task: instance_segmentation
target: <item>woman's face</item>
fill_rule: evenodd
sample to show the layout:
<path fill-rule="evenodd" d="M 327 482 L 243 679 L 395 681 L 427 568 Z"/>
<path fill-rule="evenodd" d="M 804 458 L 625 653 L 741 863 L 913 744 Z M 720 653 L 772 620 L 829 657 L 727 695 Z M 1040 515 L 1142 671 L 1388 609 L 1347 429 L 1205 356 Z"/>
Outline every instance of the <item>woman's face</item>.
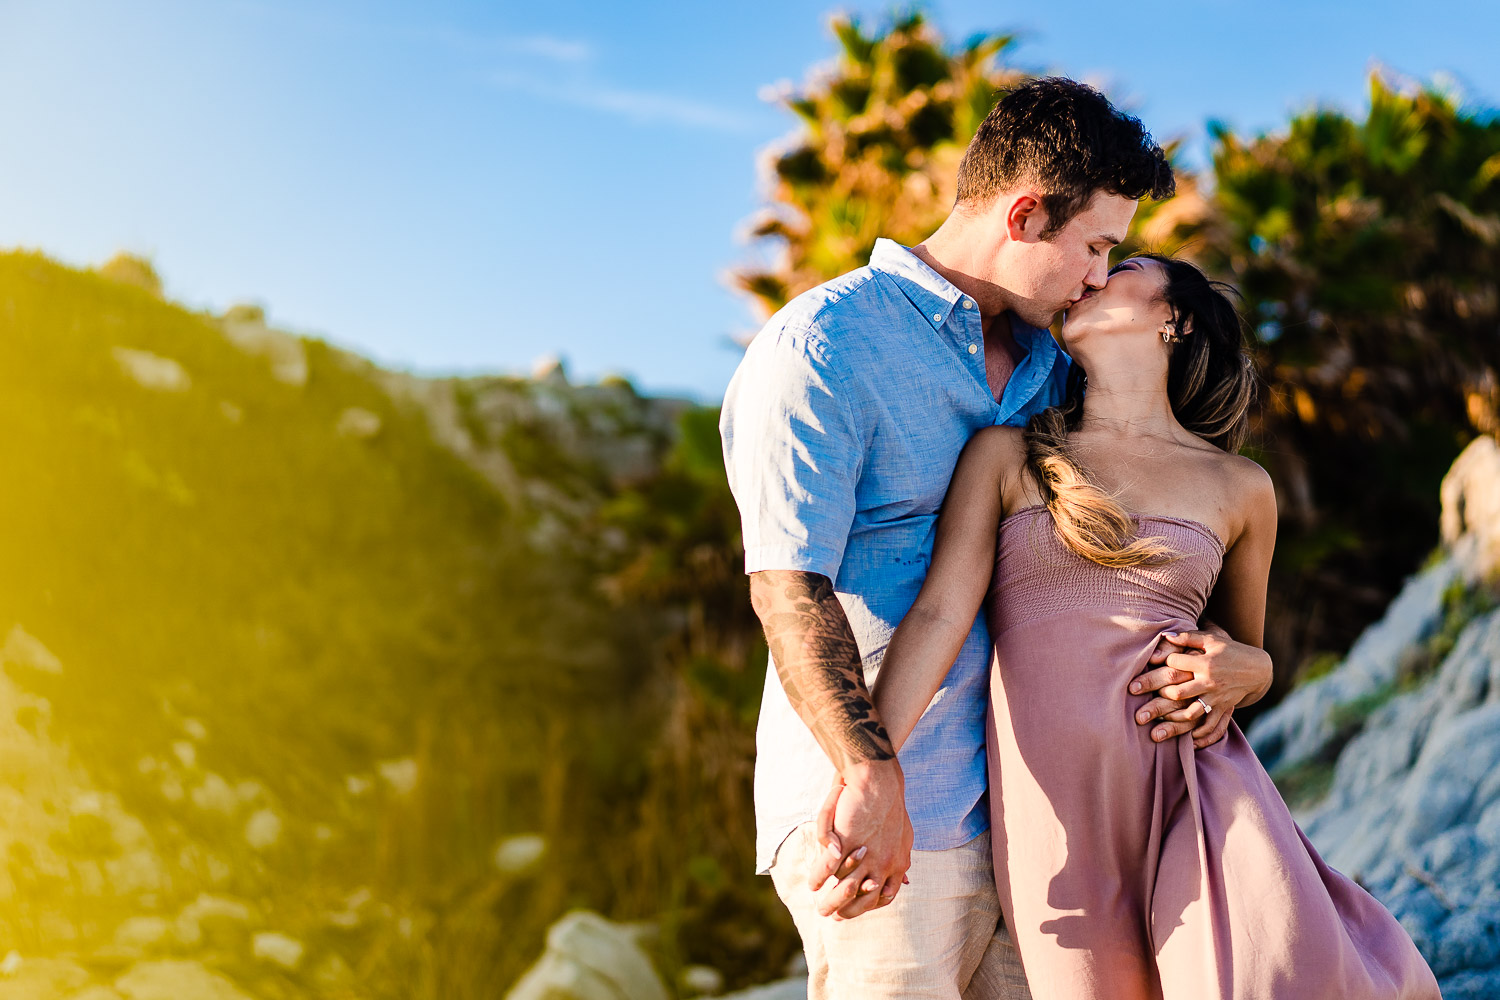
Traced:
<path fill-rule="evenodd" d="M 1160 262 L 1147 258 L 1129 258 L 1112 268 L 1104 288 L 1090 293 L 1067 310 L 1062 328 L 1063 344 L 1070 354 L 1076 354 L 1076 348 L 1102 337 L 1116 338 L 1129 336 L 1155 340 L 1158 349 L 1163 346 L 1160 336 L 1162 328 L 1170 324 L 1172 311 L 1162 295 L 1167 280 L 1166 269 Z"/>

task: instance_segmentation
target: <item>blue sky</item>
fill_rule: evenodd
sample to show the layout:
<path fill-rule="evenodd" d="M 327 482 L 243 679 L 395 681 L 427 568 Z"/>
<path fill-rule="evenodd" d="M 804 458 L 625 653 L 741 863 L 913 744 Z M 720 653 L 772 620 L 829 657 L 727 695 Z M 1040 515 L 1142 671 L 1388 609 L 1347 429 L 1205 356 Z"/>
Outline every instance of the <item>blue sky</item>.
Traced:
<path fill-rule="evenodd" d="M 679 3 L 345 2 L 322 0 L 0 0 L 0 246 L 36 247 L 73 264 L 99 263 L 121 248 L 152 257 L 172 297 L 203 309 L 259 301 L 276 323 L 354 348 L 384 363 L 425 372 L 528 371 L 539 356 L 562 355 L 575 381 L 621 372 L 643 389 L 718 400 L 739 356 L 732 338 L 754 328 L 754 313 L 719 277 L 751 252 L 735 238 L 741 221 L 758 206 L 755 151 L 793 128 L 790 117 L 757 95 L 834 55 L 826 4 L 773 0 Z M 1204 122 L 1215 117 L 1245 131 L 1277 127 L 1291 111 L 1319 102 L 1360 111 L 1372 64 L 1423 80 L 1445 72 L 1479 105 L 1500 104 L 1500 5 L 1477 0 L 1424 3 L 1215 0 L 1169 4 L 1112 4 L 1059 0 L 1020 5 L 947 0 L 926 5 L 933 22 L 952 40 L 986 29 L 1020 32 L 1016 63 L 1100 82 L 1163 139 L 1184 135 L 1201 158 Z M 855 2 L 842 6 L 878 23 L 891 5 Z"/>

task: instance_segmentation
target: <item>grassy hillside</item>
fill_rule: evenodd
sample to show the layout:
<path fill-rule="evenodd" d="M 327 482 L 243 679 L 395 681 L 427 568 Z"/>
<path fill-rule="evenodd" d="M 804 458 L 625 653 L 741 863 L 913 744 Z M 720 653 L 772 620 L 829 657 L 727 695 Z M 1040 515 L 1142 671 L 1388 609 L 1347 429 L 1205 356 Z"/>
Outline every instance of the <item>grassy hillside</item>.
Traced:
<path fill-rule="evenodd" d="M 712 412 L 665 413 L 621 384 L 579 392 L 516 378 L 427 382 L 385 372 L 324 344 L 265 332 L 252 310 L 217 319 L 165 303 L 150 289 L 18 253 L 0 255 L 0 659 L 4 660 L 0 834 L 0 933 L 35 975 L 55 955 L 98 982 L 165 972 L 151 960 L 188 959 L 256 996 L 493 997 L 537 954 L 546 924 L 570 905 L 590 905 L 622 918 L 665 916 L 664 963 L 711 959 L 739 980 L 784 957 L 795 941 L 745 872 L 749 830 L 726 830 L 722 807 L 744 816 L 746 725 L 759 675 L 741 611 L 704 611 L 704 593 L 742 585 L 722 542 L 733 521 L 713 465 Z M 694 931 L 698 906 L 733 924 L 732 940 Z M 685 587 L 679 561 L 693 552 L 709 576 Z"/>

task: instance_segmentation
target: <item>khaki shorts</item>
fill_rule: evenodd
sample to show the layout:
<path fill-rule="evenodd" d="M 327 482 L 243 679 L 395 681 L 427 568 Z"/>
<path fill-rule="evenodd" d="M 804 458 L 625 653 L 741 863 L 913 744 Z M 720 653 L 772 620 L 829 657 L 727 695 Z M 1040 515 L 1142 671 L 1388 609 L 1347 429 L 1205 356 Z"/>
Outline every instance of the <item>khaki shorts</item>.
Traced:
<path fill-rule="evenodd" d="M 780 848 L 770 872 L 778 895 L 791 913 L 803 941 L 809 970 L 808 1000 L 868 1000 L 922 998 L 937 1000 L 1031 1000 L 1014 946 L 1000 920 L 988 831 L 959 847 L 942 851 L 913 851 L 909 879 L 892 903 L 841 922 L 818 915 L 807 881 L 807 860 L 817 845 L 811 822 L 794 829 Z"/>

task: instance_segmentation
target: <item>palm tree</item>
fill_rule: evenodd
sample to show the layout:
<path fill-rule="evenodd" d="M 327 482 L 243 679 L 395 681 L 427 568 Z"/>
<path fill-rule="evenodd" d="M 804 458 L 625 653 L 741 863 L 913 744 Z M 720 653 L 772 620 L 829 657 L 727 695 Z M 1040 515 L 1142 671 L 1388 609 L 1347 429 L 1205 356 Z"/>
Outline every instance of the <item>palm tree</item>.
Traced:
<path fill-rule="evenodd" d="M 732 284 L 751 295 L 766 317 L 805 289 L 866 263 L 877 236 L 913 244 L 933 232 L 952 206 L 957 162 L 975 130 L 993 105 L 996 90 L 1022 82 L 1024 73 L 996 65 L 996 57 L 1014 45 L 1013 34 L 980 34 L 955 49 L 948 49 L 921 13 L 899 15 L 884 33 L 866 34 L 857 18 L 837 14 L 830 22 L 842 50 L 832 68 L 812 74 L 800 90 L 787 86 L 776 99 L 800 119 L 799 130 L 761 153 L 771 178 L 771 206 L 749 221 L 749 236 L 778 245 L 781 252 L 770 266 L 745 268 L 731 274 Z"/>

